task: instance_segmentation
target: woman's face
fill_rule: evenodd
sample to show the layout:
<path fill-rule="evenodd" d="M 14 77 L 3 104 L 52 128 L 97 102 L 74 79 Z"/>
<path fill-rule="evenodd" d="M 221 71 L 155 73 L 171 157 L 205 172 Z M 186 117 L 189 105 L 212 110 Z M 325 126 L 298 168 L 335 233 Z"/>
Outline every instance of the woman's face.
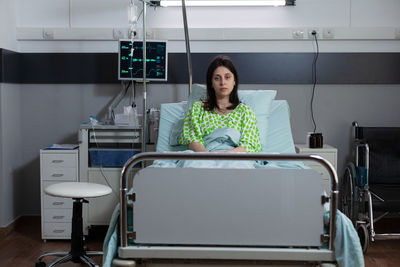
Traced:
<path fill-rule="evenodd" d="M 219 99 L 229 97 L 235 85 L 235 81 L 234 74 L 227 68 L 223 66 L 218 66 L 220 67 L 216 68 L 213 74 L 212 79 L 212 85 L 214 89 L 217 99 Z"/>

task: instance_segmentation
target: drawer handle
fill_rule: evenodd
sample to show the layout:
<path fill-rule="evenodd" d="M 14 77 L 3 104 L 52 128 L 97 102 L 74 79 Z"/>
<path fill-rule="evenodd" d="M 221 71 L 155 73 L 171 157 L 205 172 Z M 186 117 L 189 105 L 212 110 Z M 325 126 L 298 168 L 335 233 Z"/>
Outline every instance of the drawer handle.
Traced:
<path fill-rule="evenodd" d="M 65 230 L 53 230 L 53 233 L 61 233 L 65 232 Z"/>
<path fill-rule="evenodd" d="M 52 163 L 60 163 L 64 162 L 64 160 L 52 160 Z"/>
<path fill-rule="evenodd" d="M 63 202 L 53 202 L 52 205 L 57 206 L 63 205 L 65 203 Z"/>
<path fill-rule="evenodd" d="M 53 219 L 62 219 L 66 216 L 53 216 Z"/>
<path fill-rule="evenodd" d="M 51 175 L 53 176 L 51 177 L 60 177 L 64 176 L 64 174 L 60 174 L 56 173 Z"/>

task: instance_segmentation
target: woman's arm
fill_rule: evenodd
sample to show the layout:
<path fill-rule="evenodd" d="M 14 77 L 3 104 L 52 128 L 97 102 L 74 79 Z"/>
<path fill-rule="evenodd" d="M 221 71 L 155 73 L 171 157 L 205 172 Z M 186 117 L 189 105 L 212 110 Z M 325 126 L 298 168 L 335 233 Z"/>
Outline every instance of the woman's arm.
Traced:
<path fill-rule="evenodd" d="M 236 147 L 236 148 L 224 151 L 226 153 L 241 153 L 239 152 L 244 153 L 242 152 L 246 153 L 247 153 L 247 151 L 243 146 L 240 146 Z"/>
<path fill-rule="evenodd" d="M 193 142 L 189 144 L 189 149 L 195 152 L 209 152 L 204 146 L 203 144 L 197 142 Z"/>
<path fill-rule="evenodd" d="M 238 145 L 243 147 L 248 153 L 260 152 L 262 151 L 259 132 L 257 125 L 257 120 L 255 116 L 255 114 L 249 107 L 245 106 L 245 110 L 244 115 L 242 118 L 242 122 L 241 122 L 243 126 L 241 134 L 241 139 Z"/>
<path fill-rule="evenodd" d="M 181 136 L 180 139 L 180 143 L 184 145 L 189 145 L 189 149 L 198 152 L 208 152 L 208 150 L 204 147 L 203 142 L 203 130 L 201 126 L 201 122 L 200 115 L 204 111 L 203 109 L 202 102 L 199 101 L 194 103 L 185 118 Z"/>
<path fill-rule="evenodd" d="M 247 153 L 247 151 L 244 147 L 240 146 L 237 147 L 233 149 L 223 151 L 221 150 L 217 151 L 213 151 L 213 153 Z"/>

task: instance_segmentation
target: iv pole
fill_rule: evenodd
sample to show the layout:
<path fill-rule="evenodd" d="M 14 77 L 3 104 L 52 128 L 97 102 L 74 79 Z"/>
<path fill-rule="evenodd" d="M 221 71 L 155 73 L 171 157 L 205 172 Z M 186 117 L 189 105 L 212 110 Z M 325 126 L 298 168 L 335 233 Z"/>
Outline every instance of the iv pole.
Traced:
<path fill-rule="evenodd" d="M 143 127 L 142 132 L 142 152 L 146 152 L 147 132 L 148 132 L 147 125 L 147 92 L 146 71 L 146 61 L 147 57 L 146 52 L 147 48 L 146 41 L 146 1 L 142 0 L 143 6 L 143 50 L 143 102 L 143 110 L 142 123 Z"/>
<path fill-rule="evenodd" d="M 143 113 L 142 122 L 143 126 L 142 143 L 142 152 L 146 152 L 146 146 L 148 130 L 147 125 L 147 93 L 146 70 L 146 38 L 146 1 L 142 0 L 143 6 Z M 190 46 L 189 39 L 188 27 L 186 9 L 185 0 L 182 0 L 182 9 L 183 19 L 185 38 L 186 49 L 188 68 L 189 78 L 189 82 L 188 97 L 192 90 L 192 67 Z"/>
<path fill-rule="evenodd" d="M 186 9 L 185 0 L 182 0 L 182 9 L 184 28 L 185 37 L 186 51 L 187 59 L 189 78 L 189 85 L 188 98 L 192 90 L 192 68 L 191 55 L 189 39 L 188 27 Z"/>

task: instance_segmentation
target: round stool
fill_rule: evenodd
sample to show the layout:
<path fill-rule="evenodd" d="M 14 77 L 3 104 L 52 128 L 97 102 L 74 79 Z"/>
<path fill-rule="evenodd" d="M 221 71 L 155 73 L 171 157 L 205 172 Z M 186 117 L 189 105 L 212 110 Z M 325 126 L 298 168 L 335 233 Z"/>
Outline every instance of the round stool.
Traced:
<path fill-rule="evenodd" d="M 73 205 L 71 241 L 71 248 L 70 252 L 48 252 L 41 255 L 37 260 L 36 267 L 46 266 L 44 262 L 41 261 L 42 258 L 48 256 L 62 256 L 47 266 L 53 266 L 65 262 L 72 261 L 75 263 L 83 263 L 92 266 L 100 266 L 87 256 L 90 255 L 102 255 L 102 252 L 98 251 L 84 251 L 83 234 L 82 203 L 89 203 L 85 198 L 91 198 L 103 196 L 110 194 L 112 191 L 110 187 L 100 184 L 80 182 L 63 182 L 48 186 L 44 191 L 46 194 L 57 197 L 71 198 L 74 200 Z"/>

